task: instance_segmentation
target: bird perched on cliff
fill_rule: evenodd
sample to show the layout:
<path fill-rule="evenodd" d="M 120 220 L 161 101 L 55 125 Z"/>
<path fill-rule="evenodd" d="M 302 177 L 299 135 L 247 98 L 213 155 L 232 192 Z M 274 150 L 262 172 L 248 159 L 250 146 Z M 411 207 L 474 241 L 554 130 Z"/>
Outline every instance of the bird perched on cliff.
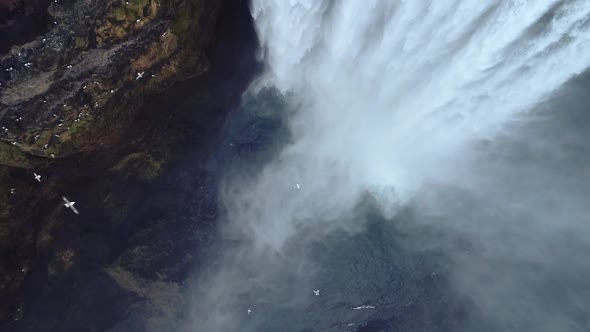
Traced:
<path fill-rule="evenodd" d="M 41 182 L 41 176 L 35 173 L 34 174 L 35 181 L 36 180 L 39 182 Z"/>
<path fill-rule="evenodd" d="M 75 214 L 79 215 L 79 214 L 78 210 L 74 207 L 75 202 L 70 202 L 67 198 L 62 196 L 63 201 L 65 202 L 64 205 L 67 208 L 71 209 Z"/>

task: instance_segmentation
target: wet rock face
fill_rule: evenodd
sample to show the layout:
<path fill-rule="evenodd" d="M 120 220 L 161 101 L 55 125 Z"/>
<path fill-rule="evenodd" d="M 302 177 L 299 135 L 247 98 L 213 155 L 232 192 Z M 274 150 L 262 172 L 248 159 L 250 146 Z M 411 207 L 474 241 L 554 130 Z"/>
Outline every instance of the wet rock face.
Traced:
<path fill-rule="evenodd" d="M 215 241 L 214 228 L 217 213 L 217 168 L 209 166 L 226 116 L 239 102 L 241 94 L 258 68 L 255 58 L 256 39 L 246 1 L 235 0 L 221 1 L 196 0 L 128 1 L 132 7 L 124 9 L 125 1 L 53 0 L 46 11 L 54 17 L 61 15 L 57 25 L 48 27 L 47 33 L 0 56 L 0 128 L 0 160 L 0 331 L 148 331 L 154 316 L 176 317 L 183 308 L 181 296 L 187 292 L 187 279 L 199 263 L 202 249 Z M 76 202 L 80 216 L 63 207 L 62 195 Z M 41 174 L 41 183 L 34 180 L 33 173 Z"/>
<path fill-rule="evenodd" d="M 27 34 L 41 34 L 25 44 L 15 45 L 23 40 L 6 39 L 4 47 L 13 46 L 0 60 L 0 164 L 26 168 L 36 166 L 48 159 L 60 158 L 73 153 L 107 148 L 120 143 L 127 129 L 138 117 L 137 111 L 146 95 L 163 90 L 175 83 L 206 73 L 210 66 L 205 53 L 210 44 L 221 3 L 216 0 L 107 0 L 100 1 L 70 0 L 45 1 L 3 0 L 3 16 L 6 22 L 4 29 L 17 29 L 18 23 L 36 17 L 43 27 L 28 25 Z"/>

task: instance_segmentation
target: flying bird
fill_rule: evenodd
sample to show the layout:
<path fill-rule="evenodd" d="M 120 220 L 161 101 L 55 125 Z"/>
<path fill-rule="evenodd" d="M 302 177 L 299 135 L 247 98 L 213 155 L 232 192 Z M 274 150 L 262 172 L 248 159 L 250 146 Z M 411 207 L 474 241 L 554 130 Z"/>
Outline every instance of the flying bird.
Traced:
<path fill-rule="evenodd" d="M 369 309 L 375 309 L 375 307 L 371 305 L 362 305 L 360 306 L 351 308 L 352 310 Z"/>
<path fill-rule="evenodd" d="M 75 214 L 79 215 L 79 214 L 78 210 L 74 207 L 75 202 L 70 202 L 66 197 L 62 197 L 63 201 L 65 202 L 64 205 L 67 208 L 71 209 Z"/>
<path fill-rule="evenodd" d="M 41 176 L 35 173 L 34 174 L 35 181 L 36 180 L 39 182 L 41 182 Z"/>

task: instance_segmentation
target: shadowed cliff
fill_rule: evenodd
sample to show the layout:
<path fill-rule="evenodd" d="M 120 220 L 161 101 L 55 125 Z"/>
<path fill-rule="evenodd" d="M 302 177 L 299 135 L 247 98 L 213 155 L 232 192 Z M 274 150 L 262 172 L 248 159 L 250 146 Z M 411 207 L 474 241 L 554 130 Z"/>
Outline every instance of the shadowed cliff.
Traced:
<path fill-rule="evenodd" d="M 46 14 L 50 22 L 45 33 L 26 40 L 12 39 L 12 49 L 0 58 L 0 124 L 6 128 L 0 153 L 0 219 L 0 328 L 14 331 L 99 331 L 115 329 L 143 331 L 154 326 L 147 313 L 168 316 L 175 315 L 174 302 L 195 265 L 199 248 L 213 241 L 211 229 L 217 214 L 216 193 L 216 173 L 204 165 L 218 142 L 219 131 L 226 115 L 236 103 L 258 66 L 254 54 L 257 43 L 246 1 L 128 1 L 87 2 L 61 0 L 49 4 Z M 76 202 L 80 217 L 63 207 L 62 195 Z M 42 175 L 41 182 L 34 181 L 33 172 Z"/>

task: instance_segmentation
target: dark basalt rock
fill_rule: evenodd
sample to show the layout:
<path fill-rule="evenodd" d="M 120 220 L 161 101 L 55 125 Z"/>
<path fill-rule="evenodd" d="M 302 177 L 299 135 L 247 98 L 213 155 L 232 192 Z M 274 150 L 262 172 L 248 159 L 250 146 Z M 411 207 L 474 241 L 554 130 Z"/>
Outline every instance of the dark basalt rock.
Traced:
<path fill-rule="evenodd" d="M 218 174 L 207 166 L 217 143 L 226 114 L 238 103 L 241 94 L 257 68 L 254 52 L 256 41 L 246 1 L 186 0 L 140 0 L 116 1 L 61 0 L 48 4 L 47 13 L 50 24 L 46 32 L 19 46 L 13 44 L 10 51 L 0 57 L 0 125 L 9 129 L 0 136 L 0 205 L 0 330 L 21 331 L 58 331 L 149 330 L 151 316 L 176 316 L 187 279 L 199 262 L 199 253 L 214 241 L 213 230 L 217 212 L 217 193 Z M 62 195 L 74 200 L 81 213 L 78 217 L 62 206 Z M 33 180 L 33 171 L 42 175 L 42 183 Z M 137 73 L 144 71 L 143 78 L 136 80 Z"/>
<path fill-rule="evenodd" d="M 47 24 L 48 15 L 46 10 L 51 0 L 0 0 L 0 37 L 0 53 L 4 53 L 8 51 L 11 45 L 22 44 L 30 41 L 39 35 L 44 34 Z"/>

